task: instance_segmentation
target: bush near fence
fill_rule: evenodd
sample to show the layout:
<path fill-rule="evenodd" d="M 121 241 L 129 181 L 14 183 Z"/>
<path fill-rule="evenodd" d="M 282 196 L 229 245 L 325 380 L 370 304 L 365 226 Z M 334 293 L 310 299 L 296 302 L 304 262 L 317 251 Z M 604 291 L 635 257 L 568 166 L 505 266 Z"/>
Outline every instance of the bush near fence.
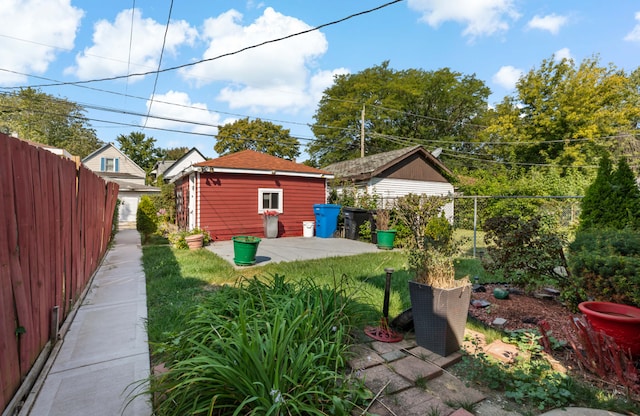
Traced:
<path fill-rule="evenodd" d="M 0 270 L 0 409 L 10 412 L 21 399 L 17 393 L 36 361 L 50 350 L 56 340 L 58 325 L 64 322 L 81 296 L 107 249 L 110 238 L 118 190 L 117 184 L 106 182 L 89 170 L 68 159 L 4 134 L 0 134 Z"/>

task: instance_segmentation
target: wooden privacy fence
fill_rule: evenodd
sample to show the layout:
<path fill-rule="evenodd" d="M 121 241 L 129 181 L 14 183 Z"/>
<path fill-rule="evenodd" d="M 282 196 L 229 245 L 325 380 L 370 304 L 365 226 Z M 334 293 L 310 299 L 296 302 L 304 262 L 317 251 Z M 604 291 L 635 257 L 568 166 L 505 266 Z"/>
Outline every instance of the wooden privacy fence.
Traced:
<path fill-rule="evenodd" d="M 5 409 L 39 356 L 56 336 L 58 322 L 63 322 L 79 298 L 106 251 L 110 236 L 118 189 L 116 183 L 107 183 L 94 173 L 70 160 L 6 135 L 0 134 L 0 389 L 0 408 Z"/>

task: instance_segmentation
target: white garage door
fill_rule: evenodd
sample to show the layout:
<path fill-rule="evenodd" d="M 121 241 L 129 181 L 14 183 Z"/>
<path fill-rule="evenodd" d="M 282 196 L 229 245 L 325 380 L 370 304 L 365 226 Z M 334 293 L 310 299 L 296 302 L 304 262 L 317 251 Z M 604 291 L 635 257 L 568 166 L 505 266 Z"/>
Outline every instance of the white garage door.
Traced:
<path fill-rule="evenodd" d="M 121 203 L 119 209 L 119 222 L 124 223 L 131 222 L 136 223 L 136 214 L 139 200 L 138 196 L 120 196 Z"/>

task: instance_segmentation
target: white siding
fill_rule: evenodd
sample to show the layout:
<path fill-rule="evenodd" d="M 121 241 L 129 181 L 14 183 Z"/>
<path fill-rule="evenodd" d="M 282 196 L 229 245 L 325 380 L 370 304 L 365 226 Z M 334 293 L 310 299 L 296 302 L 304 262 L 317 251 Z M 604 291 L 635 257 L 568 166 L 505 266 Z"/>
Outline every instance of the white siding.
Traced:
<path fill-rule="evenodd" d="M 434 182 L 418 181 L 402 179 L 372 178 L 368 186 L 368 193 L 375 193 L 381 197 L 385 203 L 390 203 L 397 198 L 411 193 L 421 195 L 421 194 L 432 195 L 445 196 L 449 195 L 453 197 L 454 189 L 452 184 L 445 182 Z M 451 202 L 446 204 L 444 210 L 447 218 L 452 221 L 454 213 L 453 199 Z"/>
<path fill-rule="evenodd" d="M 118 159 L 118 169 L 117 173 L 126 173 L 145 178 L 145 171 L 141 168 L 116 148 L 112 146 L 107 146 L 101 151 L 96 153 L 89 158 L 83 161 L 84 165 L 89 169 L 95 172 L 101 172 L 101 159 L 104 158 Z"/>
<path fill-rule="evenodd" d="M 170 180 L 170 179 L 184 171 L 195 163 L 199 163 L 205 161 L 205 159 L 198 152 L 192 151 L 187 156 L 172 165 L 162 174 L 165 180 Z"/>

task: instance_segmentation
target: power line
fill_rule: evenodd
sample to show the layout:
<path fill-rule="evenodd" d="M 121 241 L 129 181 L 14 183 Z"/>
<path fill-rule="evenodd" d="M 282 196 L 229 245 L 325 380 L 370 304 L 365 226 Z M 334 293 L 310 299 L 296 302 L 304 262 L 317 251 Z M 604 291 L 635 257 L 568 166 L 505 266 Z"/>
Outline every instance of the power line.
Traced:
<path fill-rule="evenodd" d="M 376 7 L 349 15 L 343 18 L 330 22 L 305 30 L 281 37 L 245 47 L 232 52 L 221 54 L 214 57 L 200 60 L 175 66 L 157 70 L 131 74 L 93 79 L 89 80 L 73 81 L 50 84 L 33 85 L 32 88 L 36 88 L 67 85 L 74 85 L 115 80 L 133 77 L 142 76 L 173 71 L 180 69 L 197 65 L 201 63 L 208 62 L 235 55 L 253 49 L 299 36 L 341 23 L 348 20 L 377 11 L 403 1 L 404 0 L 393 0 Z"/>
<path fill-rule="evenodd" d="M 156 71 L 151 97 L 149 101 L 147 116 L 145 119 L 143 130 L 145 126 L 146 128 L 148 118 L 152 108 L 153 102 L 155 95 L 161 66 L 164 52 L 166 44 L 166 40 L 173 8 L 173 0 L 170 1 L 170 6 L 166 25 L 159 59 L 157 73 Z"/>

